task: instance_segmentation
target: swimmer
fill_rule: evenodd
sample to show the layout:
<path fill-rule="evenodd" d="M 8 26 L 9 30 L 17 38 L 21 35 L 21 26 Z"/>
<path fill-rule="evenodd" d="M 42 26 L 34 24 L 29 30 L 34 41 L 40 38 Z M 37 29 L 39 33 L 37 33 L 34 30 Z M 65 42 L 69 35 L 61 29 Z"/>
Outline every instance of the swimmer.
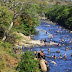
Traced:
<path fill-rule="evenodd" d="M 56 58 L 55 54 L 53 58 L 56 59 Z"/>
<path fill-rule="evenodd" d="M 58 53 L 60 53 L 60 50 L 55 51 Z"/>
<path fill-rule="evenodd" d="M 46 33 L 47 35 L 47 32 Z"/>
<path fill-rule="evenodd" d="M 71 52 L 71 56 L 72 58 L 72 54 Z"/>
<path fill-rule="evenodd" d="M 66 51 L 68 51 L 67 47 L 65 50 Z"/>
<path fill-rule="evenodd" d="M 58 30 L 55 32 L 59 33 L 59 30 Z"/>
<path fill-rule="evenodd" d="M 60 58 L 62 58 L 62 54 L 60 54 Z"/>
<path fill-rule="evenodd" d="M 48 52 L 49 54 L 50 50 L 48 47 Z"/>
<path fill-rule="evenodd" d="M 68 58 L 67 57 L 65 53 L 64 55 L 64 59 Z"/>
<path fill-rule="evenodd" d="M 51 60 L 50 59 L 50 63 L 54 63 L 54 65 L 57 65 L 56 62 L 55 62 Z"/>
<path fill-rule="evenodd" d="M 71 48 L 72 47 L 69 47 L 69 51 Z"/>

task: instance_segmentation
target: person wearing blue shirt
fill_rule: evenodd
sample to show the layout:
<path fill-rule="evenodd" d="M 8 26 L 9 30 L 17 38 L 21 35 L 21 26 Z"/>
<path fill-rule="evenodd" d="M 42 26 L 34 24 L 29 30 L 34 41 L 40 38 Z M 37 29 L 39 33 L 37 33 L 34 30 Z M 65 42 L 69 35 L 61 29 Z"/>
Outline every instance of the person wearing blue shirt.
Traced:
<path fill-rule="evenodd" d="M 22 49 L 24 49 L 24 45 L 23 44 Z"/>

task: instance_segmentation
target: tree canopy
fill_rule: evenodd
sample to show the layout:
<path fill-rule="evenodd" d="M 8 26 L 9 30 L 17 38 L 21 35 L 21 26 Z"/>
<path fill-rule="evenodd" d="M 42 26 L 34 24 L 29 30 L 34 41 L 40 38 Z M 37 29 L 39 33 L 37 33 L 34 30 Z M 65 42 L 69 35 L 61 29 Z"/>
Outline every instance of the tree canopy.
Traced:
<path fill-rule="evenodd" d="M 61 25 L 67 28 L 72 30 L 72 6 L 65 6 L 55 5 L 50 8 L 48 10 L 46 14 L 46 17 L 55 22 L 56 22 Z"/>

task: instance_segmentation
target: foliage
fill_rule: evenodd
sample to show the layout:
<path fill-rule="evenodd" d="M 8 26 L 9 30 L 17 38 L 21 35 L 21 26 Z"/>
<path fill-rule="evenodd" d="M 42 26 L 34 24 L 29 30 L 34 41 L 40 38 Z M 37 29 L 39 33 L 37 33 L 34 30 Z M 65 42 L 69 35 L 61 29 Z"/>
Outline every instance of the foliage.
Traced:
<path fill-rule="evenodd" d="M 2 6 L 0 4 L 0 26 L 4 27 L 8 27 L 12 21 L 13 16 L 11 12 L 6 8 L 8 7 Z"/>
<path fill-rule="evenodd" d="M 39 25 L 38 15 L 37 11 L 38 13 L 37 9 L 38 11 L 37 7 L 38 9 L 38 5 L 34 4 L 25 4 L 24 9 L 23 7 L 22 15 L 18 16 L 17 20 L 15 20 L 14 24 L 15 22 L 15 25 L 13 29 L 18 31 L 19 32 L 21 32 L 25 35 L 34 34 L 35 32 L 35 28 L 38 24 Z M 14 28 L 15 28 L 16 29 L 14 29 Z"/>
<path fill-rule="evenodd" d="M 21 60 L 18 65 L 18 68 L 19 72 L 32 72 L 39 71 L 38 67 L 39 67 L 38 63 L 39 65 L 39 61 L 35 60 L 34 59 L 33 53 L 31 52 L 27 52 L 29 51 L 25 52 L 21 57 Z"/>
<path fill-rule="evenodd" d="M 67 28 L 72 29 L 72 6 L 64 6 L 56 5 L 48 9 L 47 14 L 46 12 L 46 17 L 53 21 L 58 23 L 63 26 Z"/>
<path fill-rule="evenodd" d="M 0 45 L 1 49 L 7 51 L 9 54 L 12 50 L 12 44 L 11 44 L 8 42 L 4 42 L 0 41 Z"/>
<path fill-rule="evenodd" d="M 6 67 L 5 63 L 3 59 L 0 59 L 0 71 L 4 69 Z"/>

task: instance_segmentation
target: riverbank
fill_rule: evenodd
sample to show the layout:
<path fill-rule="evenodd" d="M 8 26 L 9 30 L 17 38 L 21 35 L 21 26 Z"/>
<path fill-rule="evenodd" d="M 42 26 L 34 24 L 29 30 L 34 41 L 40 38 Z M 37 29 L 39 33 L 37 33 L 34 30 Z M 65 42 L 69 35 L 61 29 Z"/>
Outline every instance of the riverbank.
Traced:
<path fill-rule="evenodd" d="M 50 9 L 49 7 L 45 15 L 45 16 L 52 21 L 57 23 L 63 27 L 67 29 L 72 30 L 72 18 L 71 14 L 72 16 L 71 9 L 72 7 L 70 6 L 63 6 L 59 5 L 56 5 L 52 6 Z"/>
<path fill-rule="evenodd" d="M 17 39 L 15 45 L 18 49 L 18 42 L 20 46 L 24 45 L 24 47 L 29 48 L 31 48 L 37 46 L 41 46 L 45 45 L 43 41 L 42 43 L 40 40 L 34 40 L 29 37 L 31 36 L 25 36 L 24 34 L 20 33 L 16 33 L 16 35 L 21 37 L 18 41 Z M 55 25 L 57 24 L 51 21 L 45 17 L 38 16 L 40 17 L 38 18 L 42 21 L 40 22 L 43 22 L 51 24 L 55 24 Z M 52 43 L 47 43 L 47 46 L 53 45 L 57 45 L 59 43 L 50 42 Z M 47 32 L 47 34 L 51 37 L 49 38 L 53 38 L 53 35 Z M 46 31 L 41 29 L 38 30 L 40 30 L 46 33 Z"/>
<path fill-rule="evenodd" d="M 56 23 L 51 21 L 48 19 L 46 18 L 48 17 L 43 17 L 39 16 L 39 19 L 43 21 L 41 22 L 45 22 L 51 24 L 55 24 L 56 26 Z"/>
<path fill-rule="evenodd" d="M 45 43 L 40 41 L 41 40 L 34 40 L 29 37 L 31 36 L 25 36 L 25 35 L 21 33 L 17 33 L 15 34 L 22 37 L 18 40 L 17 39 L 15 45 L 18 49 L 18 42 L 20 46 L 24 45 L 24 47 L 29 48 L 37 46 L 41 46 L 45 45 Z M 52 43 L 47 43 L 48 47 L 50 45 L 57 45 L 59 43 L 50 42 Z"/>
<path fill-rule="evenodd" d="M 43 17 L 39 16 L 39 19 L 43 22 L 50 24 L 54 24 L 54 25 L 58 24 L 58 23 L 50 21 L 51 20 L 46 18 L 48 17 Z M 71 31 L 69 32 L 72 33 L 72 30 L 68 29 L 67 30 Z M 65 27 L 61 25 L 59 26 L 61 26 L 66 29 Z M 45 25 L 48 26 L 50 25 Z"/>

